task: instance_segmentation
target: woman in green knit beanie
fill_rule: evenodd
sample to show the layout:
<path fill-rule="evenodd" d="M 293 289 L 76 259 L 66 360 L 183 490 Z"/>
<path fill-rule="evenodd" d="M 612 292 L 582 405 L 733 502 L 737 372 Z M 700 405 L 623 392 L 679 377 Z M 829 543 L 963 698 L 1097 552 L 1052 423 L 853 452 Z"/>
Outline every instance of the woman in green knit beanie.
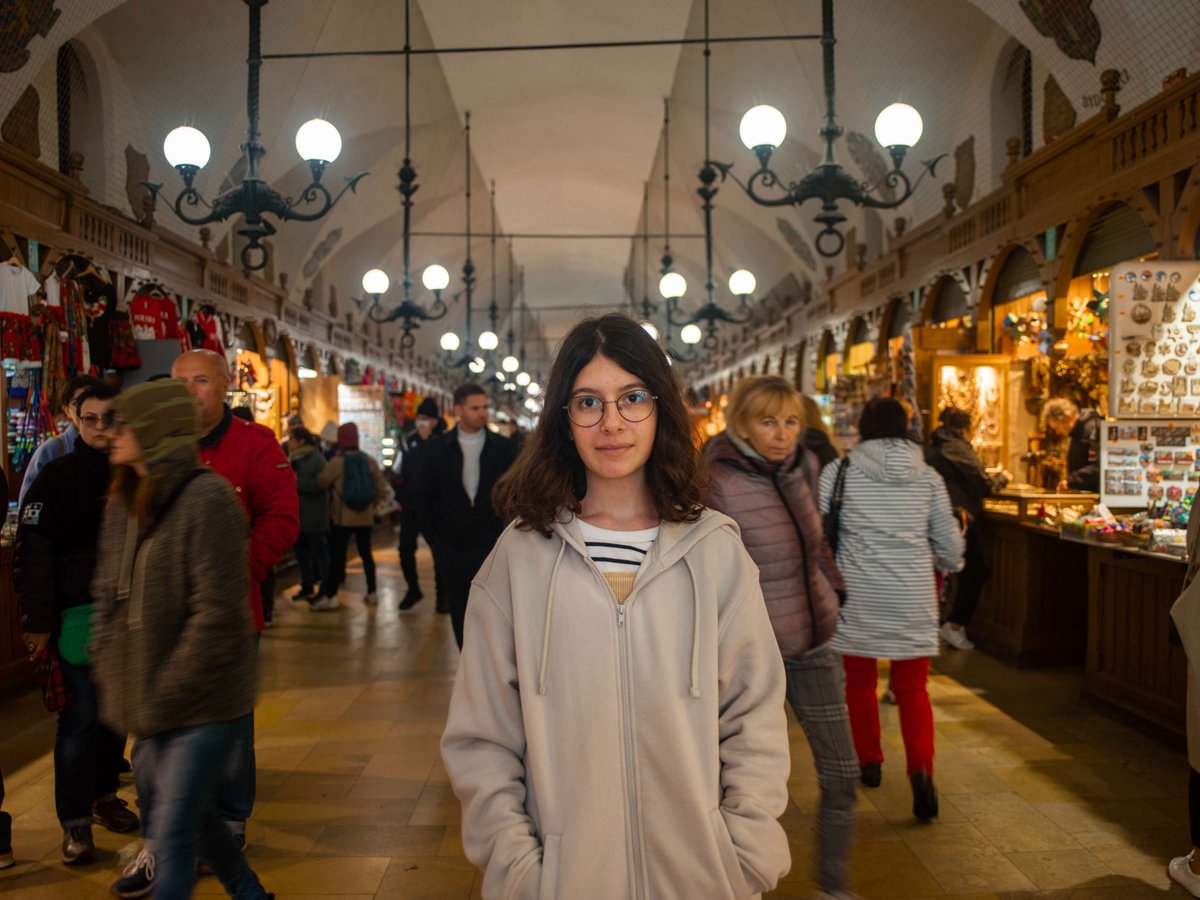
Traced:
<path fill-rule="evenodd" d="M 231 486 L 198 462 L 194 401 L 179 382 L 159 381 L 133 387 L 114 400 L 109 424 L 110 460 L 114 468 L 113 499 L 106 512 L 93 591 L 96 598 L 92 648 L 97 668 L 101 718 L 138 737 L 132 754 L 147 844 L 114 887 L 119 896 L 191 896 L 201 850 L 230 897 L 254 900 L 268 896 L 214 807 L 224 762 L 255 702 L 255 651 L 246 597 L 246 567 L 229 564 L 247 555 L 247 522 Z"/>

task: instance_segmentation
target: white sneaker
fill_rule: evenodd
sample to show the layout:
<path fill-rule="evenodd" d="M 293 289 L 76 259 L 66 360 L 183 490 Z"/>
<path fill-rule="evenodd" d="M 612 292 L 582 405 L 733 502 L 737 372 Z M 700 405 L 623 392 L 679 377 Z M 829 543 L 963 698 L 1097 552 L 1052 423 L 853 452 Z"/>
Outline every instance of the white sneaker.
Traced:
<path fill-rule="evenodd" d="M 975 645 L 966 635 L 965 629 L 962 628 L 954 629 L 948 621 L 942 625 L 939 630 L 939 635 L 944 642 L 955 649 L 964 650 L 970 650 L 975 649 Z"/>
<path fill-rule="evenodd" d="M 1193 857 L 1194 851 L 1184 856 L 1173 858 L 1168 865 L 1167 871 L 1170 878 L 1181 886 L 1195 898 L 1200 898 L 1200 876 L 1192 872 L 1190 864 Z"/>
<path fill-rule="evenodd" d="M 338 609 L 340 606 L 336 597 L 325 596 L 310 602 L 310 610 L 315 611 L 328 611 Z"/>
<path fill-rule="evenodd" d="M 378 601 L 377 593 L 373 591 L 365 594 L 364 601 L 366 605 L 377 605 Z"/>

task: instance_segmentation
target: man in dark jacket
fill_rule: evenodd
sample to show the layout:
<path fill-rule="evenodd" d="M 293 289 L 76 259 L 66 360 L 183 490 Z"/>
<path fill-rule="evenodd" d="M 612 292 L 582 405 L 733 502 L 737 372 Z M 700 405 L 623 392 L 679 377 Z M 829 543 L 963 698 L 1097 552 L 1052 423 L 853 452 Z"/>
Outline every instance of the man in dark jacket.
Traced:
<path fill-rule="evenodd" d="M 15 563 L 15 582 L 23 613 L 23 640 L 33 656 L 43 652 L 53 638 L 59 654 L 64 684 L 71 700 L 59 713 L 54 750 L 56 811 L 63 829 L 62 858 L 67 865 L 91 862 L 95 853 L 91 828 L 93 822 L 120 833 L 138 828 L 139 820 L 116 795 L 126 739 L 98 723 L 96 690 L 85 649 L 93 599 L 90 588 L 109 483 L 106 434 L 102 422 L 117 389 L 97 382 L 76 395 L 73 419 L 79 423 L 79 436 L 71 452 L 47 464 L 29 487 L 22 509 Z"/>
<path fill-rule="evenodd" d="M 1102 417 L 1094 410 L 1081 410 L 1071 401 L 1064 398 L 1055 398 L 1046 403 L 1044 410 L 1047 427 L 1060 437 L 1068 438 L 1067 465 L 1067 475 L 1058 486 L 1059 491 L 1073 490 L 1078 491 L 1099 492 L 1100 476 L 1099 453 Z"/>
<path fill-rule="evenodd" d="M 491 501 L 491 489 L 515 459 L 514 444 L 488 430 L 488 400 L 483 388 L 476 384 L 463 384 L 454 391 L 454 411 L 458 421 L 457 427 L 435 440 L 427 449 L 418 488 L 417 501 L 422 530 L 431 540 L 442 580 L 458 646 L 462 648 L 464 620 L 471 581 L 505 527 Z"/>
<path fill-rule="evenodd" d="M 400 610 L 408 610 L 422 598 L 416 561 L 417 542 L 420 531 L 419 503 L 417 492 L 426 451 L 435 438 L 444 432 L 444 425 L 436 401 L 427 396 L 418 407 L 415 418 L 415 430 L 404 442 L 400 473 L 401 520 L 399 542 L 400 565 L 407 585 L 406 595 L 399 605 Z M 448 612 L 439 570 L 435 568 L 437 612 Z"/>
<path fill-rule="evenodd" d="M 950 615 L 940 629 L 940 635 L 945 642 L 956 649 L 971 649 L 975 646 L 966 635 L 965 626 L 970 622 L 990 573 L 984 550 L 985 521 L 983 515 L 983 499 L 1006 485 L 1010 479 L 1007 473 L 989 475 L 969 442 L 971 416 L 964 411 L 948 408 L 941 415 L 940 424 L 931 437 L 931 444 L 926 450 L 926 462 L 940 474 L 945 482 L 952 507 L 965 528 L 965 565 L 957 577 L 954 605 Z"/>

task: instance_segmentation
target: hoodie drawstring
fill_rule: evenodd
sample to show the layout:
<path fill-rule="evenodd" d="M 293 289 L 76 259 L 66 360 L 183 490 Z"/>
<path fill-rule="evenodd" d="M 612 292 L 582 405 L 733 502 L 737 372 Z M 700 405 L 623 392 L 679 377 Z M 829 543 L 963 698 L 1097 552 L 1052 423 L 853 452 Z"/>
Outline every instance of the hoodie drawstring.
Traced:
<path fill-rule="evenodd" d="M 688 558 L 684 555 L 683 560 L 691 578 L 693 593 L 693 635 L 690 674 L 690 697 L 695 698 L 700 698 L 699 681 L 700 624 L 700 604 L 698 584 L 695 573 Z"/>
<path fill-rule="evenodd" d="M 544 696 L 546 692 L 546 675 L 548 664 L 548 657 L 552 620 L 552 615 L 555 601 L 556 585 L 559 568 L 567 545 L 565 540 L 562 540 L 560 546 L 551 575 L 540 660 L 539 665 L 538 694 Z"/>

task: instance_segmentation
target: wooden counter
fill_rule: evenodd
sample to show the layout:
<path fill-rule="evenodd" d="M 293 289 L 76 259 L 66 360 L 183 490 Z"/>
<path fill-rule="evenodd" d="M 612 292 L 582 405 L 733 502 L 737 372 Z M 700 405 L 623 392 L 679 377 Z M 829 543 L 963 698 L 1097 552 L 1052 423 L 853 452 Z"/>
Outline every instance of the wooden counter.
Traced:
<path fill-rule="evenodd" d="M 21 640 L 19 623 L 20 615 L 12 579 L 14 547 L 0 547 L 0 695 L 33 685 L 33 670 Z"/>
<path fill-rule="evenodd" d="M 1085 692 L 1088 696 L 1169 731 L 1182 735 L 1185 725 L 1186 679 L 1186 657 L 1168 612 L 1181 591 L 1186 565 L 1181 561 L 1116 549 L 1088 546 L 1089 603 L 1087 617 L 1088 630 Z"/>
<path fill-rule="evenodd" d="M 991 574 L 969 628 L 971 637 L 982 650 L 1018 667 L 1079 665 L 1084 662 L 1087 638 L 1088 583 L 1087 548 L 1080 543 L 1062 540 L 1056 530 L 1025 523 L 1011 517 L 985 514 L 985 546 Z"/>

